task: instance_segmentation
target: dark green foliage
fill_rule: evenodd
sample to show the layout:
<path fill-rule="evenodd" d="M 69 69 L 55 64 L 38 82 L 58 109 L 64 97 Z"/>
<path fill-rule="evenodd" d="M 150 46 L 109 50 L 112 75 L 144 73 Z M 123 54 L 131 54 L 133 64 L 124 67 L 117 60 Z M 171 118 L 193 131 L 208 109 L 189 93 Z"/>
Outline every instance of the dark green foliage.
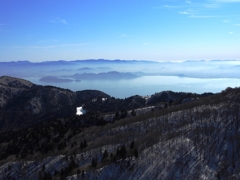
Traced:
<path fill-rule="evenodd" d="M 84 105 L 87 109 L 91 109 L 91 111 L 112 112 L 118 112 L 119 114 L 116 116 L 115 117 L 116 119 L 120 118 L 120 113 L 118 111 L 122 109 L 126 109 L 128 110 L 145 107 L 146 105 L 146 100 L 140 96 L 136 95 L 137 96 L 132 96 L 128 98 L 123 99 L 119 99 L 112 97 L 107 99 L 106 101 L 102 102 L 102 100 L 89 103 L 89 102 Z"/>
<path fill-rule="evenodd" d="M 61 179 L 65 179 L 66 173 L 65 169 L 64 168 L 62 169 L 61 170 L 60 174 L 61 178 Z"/>
<path fill-rule="evenodd" d="M 83 142 L 82 140 L 80 144 L 80 148 L 82 151 L 82 149 L 87 147 L 87 142 L 85 138 Z"/>
<path fill-rule="evenodd" d="M 21 158 L 25 158 L 26 157 L 26 153 L 22 153 L 24 154 L 21 154 Z"/>
<path fill-rule="evenodd" d="M 124 158 L 126 157 L 126 153 L 127 153 L 125 146 L 126 145 L 122 145 L 120 149 L 117 149 L 117 155 L 116 153 L 117 157 Z"/>
<path fill-rule="evenodd" d="M 121 113 L 121 114 L 120 118 L 123 119 L 127 117 L 127 111 L 126 110 L 122 110 Z"/>
<path fill-rule="evenodd" d="M 87 143 L 86 139 L 84 139 L 83 146 L 85 149 L 87 147 Z"/>
<path fill-rule="evenodd" d="M 117 155 L 115 156 L 114 154 L 113 158 L 113 162 L 116 162 L 117 160 Z"/>
<path fill-rule="evenodd" d="M 134 109 L 131 111 L 131 115 L 133 116 L 136 116 L 136 113 Z"/>
<path fill-rule="evenodd" d="M 95 167 L 93 168 L 97 167 L 97 160 L 98 159 L 94 158 L 92 160 L 91 166 L 92 164 L 92 167 Z"/>
<path fill-rule="evenodd" d="M 114 119 L 117 120 L 121 117 L 120 116 L 118 110 L 115 114 Z"/>
<path fill-rule="evenodd" d="M 92 113 L 82 116 L 75 116 L 63 119 L 58 119 L 53 121 L 47 122 L 43 122 L 40 124 L 31 128 L 27 128 L 22 130 L 17 130 L 4 132 L 0 133 L 0 144 L 6 142 L 7 144 L 5 148 L 0 148 L 0 160 L 5 159 L 10 155 L 15 155 L 19 154 L 20 157 L 24 159 L 29 155 L 33 155 L 38 152 L 42 154 L 47 154 L 55 150 L 61 151 L 67 149 L 67 140 L 71 140 L 77 135 L 82 132 L 83 129 L 94 125 L 103 125 L 103 118 L 97 113 Z M 87 140 L 84 138 L 80 144 L 80 148 L 83 149 L 88 146 Z M 68 145 L 73 148 L 78 144 L 75 140 Z"/>
<path fill-rule="evenodd" d="M 72 157 L 68 167 L 69 172 L 70 172 L 74 169 L 78 167 L 78 165 L 73 159 L 73 157 Z"/>
<path fill-rule="evenodd" d="M 134 155 L 137 159 L 139 157 L 138 152 L 138 150 L 136 148 L 134 151 Z"/>
<path fill-rule="evenodd" d="M 51 174 L 49 173 L 45 173 L 43 179 L 44 180 L 51 180 L 52 178 Z"/>
<path fill-rule="evenodd" d="M 127 152 L 124 144 L 121 148 L 121 152 L 120 150 L 121 154 L 122 155 L 120 156 L 125 157 Z"/>
<path fill-rule="evenodd" d="M 46 145 L 42 146 L 41 152 L 43 153 L 47 153 L 52 150 L 53 150 L 54 146 L 54 144 L 52 143 L 47 143 L 49 144 L 44 144 Z"/>
<path fill-rule="evenodd" d="M 167 102 L 166 104 L 165 102 L 164 108 L 167 108 L 168 106 Z"/>
<path fill-rule="evenodd" d="M 45 170 L 45 164 L 43 164 L 42 169 L 44 172 Z"/>
<path fill-rule="evenodd" d="M 102 160 L 106 159 L 109 155 L 108 156 L 108 152 L 109 151 L 105 150 L 102 157 Z"/>
<path fill-rule="evenodd" d="M 80 149 L 83 149 L 84 147 L 82 140 L 80 144 Z"/>
<path fill-rule="evenodd" d="M 58 144 L 58 150 L 61 150 L 65 148 L 66 146 L 66 142 L 62 142 Z"/>
<path fill-rule="evenodd" d="M 71 174 L 71 173 L 74 169 L 78 168 L 78 165 L 74 160 L 72 156 L 70 158 L 70 162 L 68 166 L 66 168 L 62 168 L 60 172 L 60 176 L 62 180 L 63 179 L 64 179 Z M 58 171 L 57 173 L 54 174 L 57 175 L 59 174 L 59 173 Z M 79 168 L 77 172 L 81 171 L 80 170 Z"/>
<path fill-rule="evenodd" d="M 54 172 L 54 176 L 58 175 L 59 173 L 59 171 L 55 170 Z"/>
<path fill-rule="evenodd" d="M 135 147 L 135 142 L 133 140 L 130 145 L 130 149 L 134 149 Z"/>

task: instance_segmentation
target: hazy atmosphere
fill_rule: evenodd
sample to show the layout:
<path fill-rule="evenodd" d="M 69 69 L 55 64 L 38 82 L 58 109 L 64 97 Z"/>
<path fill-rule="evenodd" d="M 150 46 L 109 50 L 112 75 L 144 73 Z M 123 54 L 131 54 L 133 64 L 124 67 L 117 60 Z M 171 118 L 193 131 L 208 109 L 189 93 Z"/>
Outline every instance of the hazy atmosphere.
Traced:
<path fill-rule="evenodd" d="M 0 5 L 0 61 L 5 61 L 28 60 L 34 62 L 53 60 L 100 59 L 98 58 L 111 59 L 169 61 L 196 60 L 208 60 L 219 59 L 217 60 L 239 59 L 240 55 L 239 51 L 240 43 L 240 14 L 239 10 L 240 4 L 240 0 L 206 0 L 198 1 L 168 0 L 155 0 L 143 1 L 133 0 L 129 1 L 125 0 L 120 1 L 102 0 L 91 0 L 85 1 L 81 0 L 65 1 L 49 0 L 34 1 L 24 0 L 20 1 L 8 0 L 1 0 Z"/>

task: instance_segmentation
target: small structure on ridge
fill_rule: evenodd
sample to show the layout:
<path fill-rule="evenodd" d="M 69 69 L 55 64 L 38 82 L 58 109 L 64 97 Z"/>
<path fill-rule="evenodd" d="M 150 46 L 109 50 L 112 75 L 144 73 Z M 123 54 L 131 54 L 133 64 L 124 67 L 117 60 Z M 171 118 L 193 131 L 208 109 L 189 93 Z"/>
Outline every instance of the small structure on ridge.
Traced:
<path fill-rule="evenodd" d="M 76 115 L 80 115 L 78 116 L 85 114 L 86 114 L 86 110 L 83 109 L 83 106 L 79 107 L 77 107 L 76 110 Z"/>

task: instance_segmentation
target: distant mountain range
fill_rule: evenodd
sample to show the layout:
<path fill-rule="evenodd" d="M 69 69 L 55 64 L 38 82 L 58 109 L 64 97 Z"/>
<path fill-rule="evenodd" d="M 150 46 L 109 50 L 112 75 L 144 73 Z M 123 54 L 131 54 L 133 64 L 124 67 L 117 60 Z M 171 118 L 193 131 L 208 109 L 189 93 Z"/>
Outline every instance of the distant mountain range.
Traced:
<path fill-rule="evenodd" d="M 114 80 L 129 79 L 133 79 L 138 77 L 138 76 L 132 73 L 122 73 L 115 71 L 110 71 L 112 72 L 100 73 L 80 73 L 82 74 L 77 73 L 71 76 L 67 76 L 67 78 L 58 77 L 54 76 L 46 76 L 39 79 L 39 81 L 53 83 L 63 83 L 75 81 L 81 82 L 79 81 L 84 80 Z"/>
<path fill-rule="evenodd" d="M 51 83 L 60 83 L 73 82 L 73 80 L 71 79 L 61 78 L 54 76 L 47 76 L 40 78 L 39 81 Z"/>
<path fill-rule="evenodd" d="M 25 78 L 30 77 L 37 77 L 41 78 L 49 76 L 57 76 L 55 77 L 69 76 L 75 74 L 91 73 L 95 74 L 102 73 L 107 73 L 112 71 L 116 71 L 120 73 L 132 73 L 139 76 L 159 75 L 162 76 L 176 76 L 198 78 L 240 78 L 239 68 L 240 66 L 240 61 L 232 60 L 228 60 L 220 61 L 222 60 L 203 61 L 205 60 L 197 61 L 192 61 L 174 62 L 166 61 L 160 62 L 152 61 L 120 60 L 110 60 L 100 59 L 96 60 L 91 59 L 87 60 L 83 60 L 67 61 L 62 60 L 56 61 L 32 62 L 28 61 L 0 62 L 0 75 L 5 75 Z"/>
<path fill-rule="evenodd" d="M 96 74 L 92 73 L 74 74 L 74 75 L 70 77 L 81 80 L 94 80 L 98 79 L 103 80 L 112 80 L 127 79 L 131 79 L 139 77 L 132 73 L 122 73 L 115 71 L 110 71 L 112 72 L 100 73 Z"/>
<path fill-rule="evenodd" d="M 68 65 L 85 64 L 101 64 L 99 65 L 108 64 L 121 64 L 125 63 L 130 64 L 146 64 L 144 63 L 153 64 L 158 64 L 158 62 L 154 61 L 147 61 L 141 60 L 143 61 L 135 60 L 115 60 L 97 59 L 89 59 L 87 60 L 83 60 L 65 61 L 66 60 L 50 61 L 35 62 L 27 61 L 16 61 L 4 62 L 0 62 L 1 66 L 2 65 L 10 66 L 8 65 L 15 66 L 23 66 L 21 65 L 28 66 L 49 66 L 53 65 L 55 66 Z"/>

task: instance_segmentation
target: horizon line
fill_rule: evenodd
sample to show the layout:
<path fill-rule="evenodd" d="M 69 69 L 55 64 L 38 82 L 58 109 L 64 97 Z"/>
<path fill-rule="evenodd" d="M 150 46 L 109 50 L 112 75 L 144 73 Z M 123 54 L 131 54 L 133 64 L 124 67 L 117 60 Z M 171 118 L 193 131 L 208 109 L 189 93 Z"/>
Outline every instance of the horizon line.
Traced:
<path fill-rule="evenodd" d="M 105 59 L 102 58 L 98 59 L 84 59 L 66 60 L 61 59 L 57 60 L 53 60 L 35 61 L 25 60 L 7 61 L 0 61 L 0 63 L 12 63 L 23 62 L 36 63 L 53 62 L 70 62 L 87 61 L 112 61 L 110 62 L 117 61 L 127 61 L 144 62 L 160 62 L 158 63 L 165 62 L 190 62 L 197 61 L 195 62 L 203 61 L 207 62 L 214 61 L 240 61 L 240 59 L 216 59 L 206 60 L 202 59 L 198 60 L 190 60 L 192 59 L 186 60 L 143 60 L 139 60 L 131 59 L 133 60 L 127 59 Z"/>

